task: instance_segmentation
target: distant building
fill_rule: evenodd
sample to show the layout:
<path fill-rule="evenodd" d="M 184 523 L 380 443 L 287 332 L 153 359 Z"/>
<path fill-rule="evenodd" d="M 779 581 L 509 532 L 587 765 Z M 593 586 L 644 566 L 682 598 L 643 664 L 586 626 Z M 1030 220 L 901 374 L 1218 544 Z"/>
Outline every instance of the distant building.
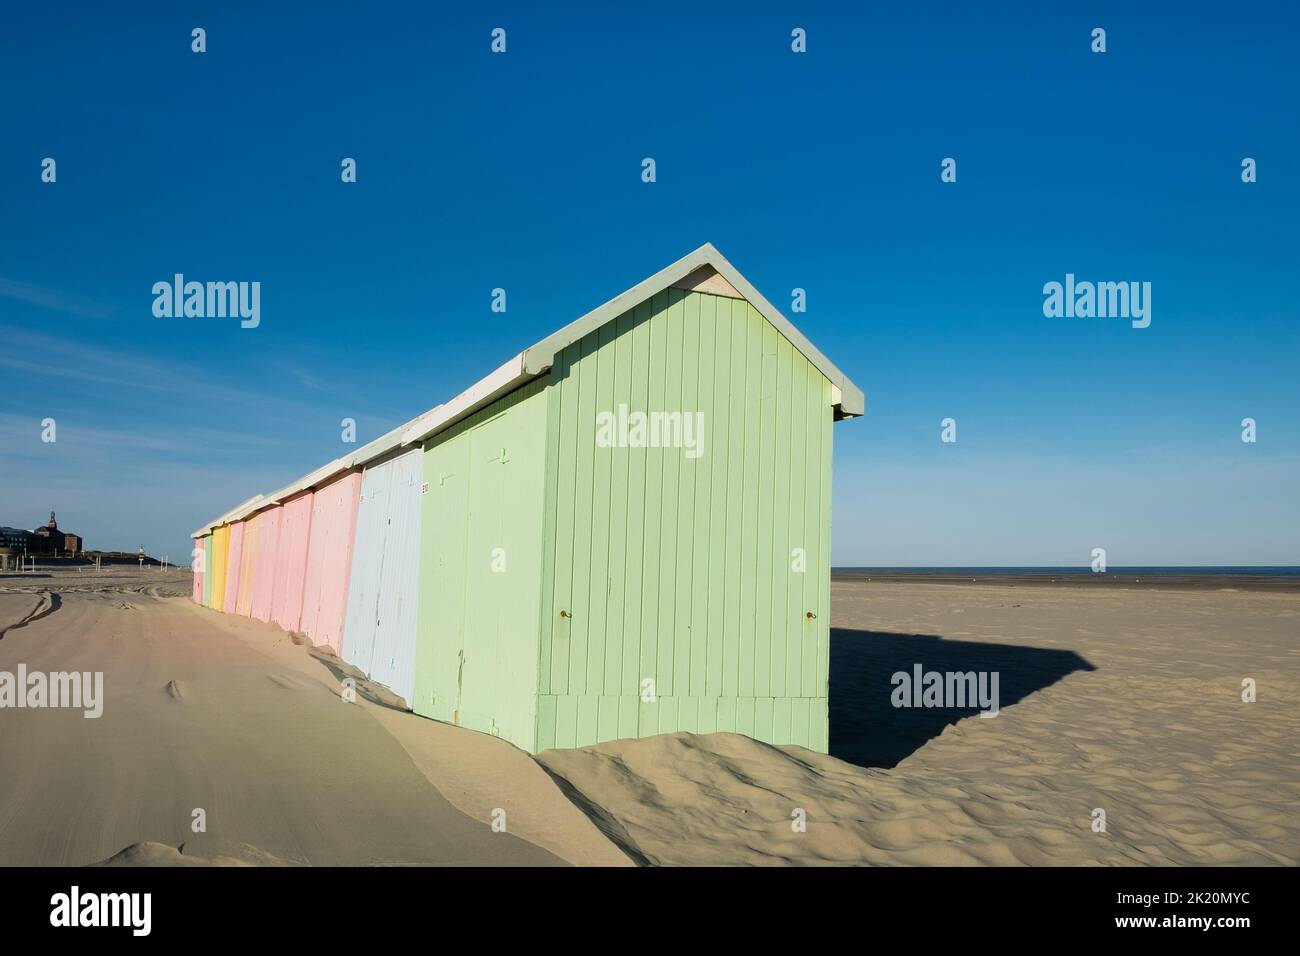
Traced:
<path fill-rule="evenodd" d="M 41 553 L 66 552 L 74 555 L 82 552 L 84 543 L 81 536 L 58 528 L 55 512 L 51 511 L 48 523 L 31 531 L 30 551 Z"/>
<path fill-rule="evenodd" d="M 0 526 L 0 570 L 14 569 L 18 568 L 25 553 L 29 551 L 29 542 L 33 534 L 23 529 Z"/>

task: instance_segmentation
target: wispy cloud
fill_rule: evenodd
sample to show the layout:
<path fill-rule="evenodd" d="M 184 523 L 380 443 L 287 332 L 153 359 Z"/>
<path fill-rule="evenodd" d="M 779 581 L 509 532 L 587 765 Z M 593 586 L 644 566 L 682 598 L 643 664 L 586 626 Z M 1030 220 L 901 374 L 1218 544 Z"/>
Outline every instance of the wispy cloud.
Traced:
<path fill-rule="evenodd" d="M 64 450 L 82 450 L 92 453 L 111 451 L 153 452 L 165 455 L 193 455 L 204 459 L 236 453 L 243 449 L 277 447 L 280 443 L 271 438 L 238 430 L 210 428 L 187 428 L 182 431 L 160 426 L 138 428 L 130 431 L 69 423 L 58 426 L 57 434 Z M 31 454 L 47 454 L 38 438 L 42 430 L 41 422 L 33 417 L 0 413 L 0 439 L 6 450 L 6 457 L 15 456 L 26 450 Z"/>
<path fill-rule="evenodd" d="M 0 297 L 79 317 L 92 318 L 106 318 L 112 314 L 112 310 L 108 305 L 93 299 L 64 291 L 48 289 L 16 280 L 0 277 Z"/>
<path fill-rule="evenodd" d="M 320 421 L 320 405 L 264 392 L 229 386 L 198 366 L 100 347 L 80 345 L 65 337 L 39 334 L 11 326 L 0 326 L 0 337 L 7 345 L 6 353 L 0 355 L 0 366 L 40 377 L 56 376 L 61 382 L 75 381 L 169 394 L 188 400 L 200 391 L 207 401 L 230 407 L 244 408 L 287 424 L 314 425 Z M 394 416 L 359 410 L 354 417 L 380 424 L 376 436 L 391 425 Z M 303 387 L 333 395 L 336 390 L 329 384 L 304 374 Z M 46 361 L 34 361 L 24 356 L 41 355 Z"/>
<path fill-rule="evenodd" d="M 276 362 L 273 366 L 292 378 L 303 387 L 315 391 L 329 392 L 334 391 L 328 384 L 313 376 L 299 366 L 283 362 Z"/>

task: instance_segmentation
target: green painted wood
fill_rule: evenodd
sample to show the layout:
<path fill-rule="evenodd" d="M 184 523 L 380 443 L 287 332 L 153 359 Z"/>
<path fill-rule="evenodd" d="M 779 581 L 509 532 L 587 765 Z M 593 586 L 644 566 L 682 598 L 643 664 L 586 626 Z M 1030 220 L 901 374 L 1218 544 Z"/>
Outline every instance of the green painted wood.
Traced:
<path fill-rule="evenodd" d="M 590 546 L 588 550 L 588 573 L 592 581 L 605 581 L 606 587 L 593 586 L 588 620 L 584 629 L 586 648 L 584 686 L 588 694 L 598 697 L 605 692 L 605 665 L 609 641 L 605 639 L 610 592 L 608 566 L 611 541 L 611 505 L 612 455 L 593 446 L 591 470 L 592 481 L 589 504 L 590 514 Z M 615 351 L 613 346 L 617 325 L 616 321 L 603 326 L 592 338 L 595 349 L 593 357 L 596 363 L 592 403 L 613 391 Z M 593 713 L 590 728 L 593 740 L 598 739 L 597 722 Z"/>
<path fill-rule="evenodd" d="M 674 538 L 676 550 L 675 577 L 672 588 L 674 597 L 672 665 L 673 671 L 673 684 L 676 694 L 684 698 L 690 694 L 691 654 L 693 640 L 692 607 L 695 595 L 693 585 L 693 569 L 695 554 L 693 529 L 696 521 L 696 485 L 698 475 L 707 469 L 700 468 L 700 459 L 676 458 L 678 506 L 675 517 Z M 699 307 L 701 296 L 683 293 L 678 308 L 681 319 L 679 348 L 682 355 L 678 408 L 685 410 L 698 408 L 699 334 Z"/>
<path fill-rule="evenodd" d="M 746 432 L 746 424 L 752 413 L 747 406 L 747 384 L 750 373 L 747 361 L 747 323 L 743 320 L 744 304 L 729 300 L 718 307 L 728 310 L 728 325 L 731 343 L 731 378 L 726 400 L 734 405 L 727 433 L 726 507 L 727 515 L 725 537 L 714 545 L 724 563 L 724 577 L 722 591 L 724 607 L 723 634 L 722 697 L 738 698 L 742 655 L 740 634 L 742 625 L 741 588 L 741 548 Z M 735 730 L 733 709 L 730 725 L 722 729 Z"/>
<path fill-rule="evenodd" d="M 709 552 L 713 470 L 693 465 L 694 510 L 689 529 L 691 552 L 689 625 L 690 635 L 688 682 L 690 696 L 699 699 L 707 694 L 708 675 L 709 611 L 709 588 L 693 586 L 696 579 L 706 584 L 709 580 L 711 562 Z M 697 405 L 712 400 L 714 387 L 713 374 L 717 296 L 701 295 L 688 298 L 697 312 L 695 338 L 687 340 L 687 348 L 695 347 L 698 358 L 695 364 L 693 397 Z"/>
<path fill-rule="evenodd" d="M 654 633 L 654 673 L 658 694 L 668 697 L 675 695 L 674 655 L 676 590 L 677 540 L 677 517 L 684 505 L 680 493 L 680 473 L 683 452 L 660 452 L 658 456 L 661 468 L 660 494 L 661 508 L 652 524 L 657 527 L 659 538 L 659 565 L 657 627 Z M 663 346 L 661 374 L 655 376 L 651 386 L 663 388 L 654 407 L 668 411 L 683 411 L 681 403 L 681 373 L 687 357 L 682 350 L 682 297 L 687 293 L 670 288 L 666 293 L 666 320 L 663 325 Z"/>
<path fill-rule="evenodd" d="M 469 442 L 450 440 L 424 449 L 421 519 L 420 599 L 417 619 L 416 685 L 412 707 L 415 713 L 453 723 L 457 721 L 460 702 L 461 657 L 464 649 L 464 627 L 469 474 Z"/>
<path fill-rule="evenodd" d="M 738 731 L 766 740 L 825 750 L 829 607 L 829 500 L 832 411 L 830 382 L 754 308 L 742 300 L 670 288 L 558 353 L 545 395 L 544 502 L 538 510 L 543 525 L 535 748 L 579 746 L 600 740 L 672 731 Z M 681 448 L 598 448 L 595 439 L 597 412 L 617 412 L 621 403 L 631 410 L 704 413 L 704 455 L 689 460 Z M 646 680 L 653 681 L 654 700 L 639 696 Z M 805 570 L 795 569 L 793 549 L 802 549 Z"/>
<path fill-rule="evenodd" d="M 414 711 L 499 735 L 530 751 L 674 731 L 746 733 L 767 741 L 827 749 L 831 383 L 748 302 L 670 288 L 560 351 L 550 373 L 436 436 L 425 447 L 419 623 Z M 704 454 L 690 459 L 683 448 L 598 447 L 596 414 L 620 409 L 704 415 Z M 505 553 L 506 572 L 491 570 L 496 548 Z"/>
<path fill-rule="evenodd" d="M 660 556 L 661 538 L 659 527 L 665 513 L 663 497 L 663 452 L 644 448 L 637 456 L 646 459 L 646 475 L 642 522 L 643 530 L 642 573 L 640 579 L 627 582 L 641 591 L 641 622 L 638 636 L 640 665 L 639 682 L 653 681 L 655 697 L 666 693 L 666 687 L 660 686 L 664 676 L 658 673 L 658 642 L 662 602 L 660 592 Z M 667 307 L 669 292 L 665 291 L 651 298 L 651 320 L 648 324 L 649 337 L 647 365 L 635 371 L 646 378 L 647 404 L 639 409 L 647 411 L 665 409 L 664 369 L 667 363 Z M 564 534 L 562 527 L 557 533 Z"/>
<path fill-rule="evenodd" d="M 204 554 L 203 601 L 205 607 L 212 608 L 214 573 L 213 552 L 214 536 L 210 534 L 203 537 L 202 543 Z"/>
<path fill-rule="evenodd" d="M 534 750 L 538 717 L 538 624 L 541 614 L 544 488 L 548 405 L 545 380 L 538 380 L 495 402 L 432 439 L 424 450 L 424 481 L 429 485 L 422 506 L 421 598 L 417 636 L 415 712 L 500 736 L 527 750 Z"/>
<path fill-rule="evenodd" d="M 547 475 L 547 499 L 554 494 L 553 485 L 569 489 L 569 494 L 555 495 L 556 505 L 545 505 L 545 514 L 554 513 L 554 524 L 547 527 L 573 527 L 580 502 L 573 491 L 576 485 L 576 456 L 572 451 L 578 427 L 578 391 L 576 387 L 552 386 L 548 391 L 548 420 L 553 423 L 548 440 L 554 443 L 555 452 L 547 457 L 555 469 Z M 573 623 L 571 599 L 574 556 L 574 535 L 562 535 L 552 535 L 554 558 L 550 587 L 552 612 L 544 620 L 555 627 L 546 632 L 552 639 L 551 645 L 542 645 L 542 656 L 550 656 L 549 684 L 543 685 L 543 691 L 561 695 L 568 694 Z M 563 350 L 550 374 L 553 382 L 568 383 L 571 364 L 582 355 L 580 346 Z M 557 734 L 566 727 L 562 714 L 557 713 Z"/>
<path fill-rule="evenodd" d="M 626 585 L 642 580 L 646 565 L 645 552 L 646 535 L 645 508 L 636 508 L 636 503 L 645 501 L 650 467 L 648 456 L 627 448 L 628 469 L 625 524 L 626 528 L 624 581 Z M 641 651 L 643 609 L 647 599 L 644 588 L 623 586 L 624 613 L 621 629 L 623 652 L 623 667 L 618 694 L 640 695 L 643 670 Z M 645 408 L 648 400 L 649 377 L 644 370 L 648 367 L 651 347 L 650 330 L 654 309 L 652 300 L 647 300 L 632 310 L 631 329 L 627 334 L 632 344 L 629 372 L 629 408 Z M 640 708 L 639 702 L 632 709 L 632 718 L 624 718 L 624 725 L 633 722 L 633 737 L 638 733 Z M 559 537 L 561 524 L 552 531 Z"/>
<path fill-rule="evenodd" d="M 608 457 L 610 461 L 608 514 L 604 521 L 609 533 L 607 565 L 607 577 L 610 582 L 625 580 L 628 559 L 629 523 L 632 517 L 627 506 L 630 490 L 630 449 L 611 449 Z M 612 737 L 623 737 L 618 695 L 623 692 L 635 694 L 635 667 L 625 682 L 626 641 L 618 637 L 603 642 L 605 651 L 602 690 L 612 704 Z M 612 350 L 614 358 L 610 391 L 614 406 L 631 403 L 632 334 L 633 312 L 621 316 L 614 324 L 615 336 Z M 605 612 L 605 627 L 616 634 L 620 633 L 626 616 L 629 595 L 624 589 L 610 587 Z M 601 732 L 603 739 L 608 725 L 603 719 Z"/>

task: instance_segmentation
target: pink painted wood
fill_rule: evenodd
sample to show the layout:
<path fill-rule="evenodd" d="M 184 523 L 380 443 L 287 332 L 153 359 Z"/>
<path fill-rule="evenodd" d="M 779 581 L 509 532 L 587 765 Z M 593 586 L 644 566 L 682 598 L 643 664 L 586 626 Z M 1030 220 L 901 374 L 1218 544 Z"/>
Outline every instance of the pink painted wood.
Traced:
<path fill-rule="evenodd" d="M 313 499 L 301 628 L 317 645 L 328 645 L 341 655 L 354 537 L 362 474 L 353 472 L 317 490 Z"/>
<path fill-rule="evenodd" d="M 259 557 L 254 569 L 254 588 L 251 609 L 251 617 L 268 623 L 271 618 L 276 563 L 274 559 L 277 549 L 282 507 L 276 506 L 260 513 L 255 519 L 258 526 L 257 553 Z"/>
<path fill-rule="evenodd" d="M 239 592 L 239 563 L 243 553 L 243 546 L 244 526 L 243 522 L 236 522 L 230 525 L 230 544 L 226 546 L 226 593 L 221 595 L 221 610 L 228 614 L 234 614 Z"/>
<path fill-rule="evenodd" d="M 255 575 L 254 571 L 258 561 L 258 538 L 257 515 L 242 522 L 245 527 L 240 558 L 237 589 L 236 613 L 246 617 L 251 616 L 251 608 L 254 589 Z"/>
<path fill-rule="evenodd" d="M 221 609 L 227 613 L 234 613 L 236 609 L 245 531 L 245 523 L 241 521 L 231 526 L 228 546 L 226 586 Z"/>
<path fill-rule="evenodd" d="M 203 538 L 192 539 L 194 547 L 191 564 L 193 571 L 193 581 L 192 600 L 199 605 L 203 605 L 203 587 L 204 581 L 203 558 Z"/>
<path fill-rule="evenodd" d="M 282 504 L 279 536 L 275 559 L 275 580 L 271 616 L 271 620 L 287 631 L 299 631 L 301 622 L 310 530 L 312 519 L 313 494 L 309 492 Z"/>

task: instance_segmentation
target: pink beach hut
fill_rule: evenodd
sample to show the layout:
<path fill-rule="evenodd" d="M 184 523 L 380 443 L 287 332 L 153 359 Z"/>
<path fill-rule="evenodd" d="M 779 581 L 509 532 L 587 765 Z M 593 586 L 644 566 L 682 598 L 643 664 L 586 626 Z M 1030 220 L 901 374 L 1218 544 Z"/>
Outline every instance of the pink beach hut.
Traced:
<path fill-rule="evenodd" d="M 253 570 L 253 589 L 250 611 L 251 617 L 268 623 L 271 618 L 275 571 L 275 556 L 277 552 L 282 507 L 276 506 L 261 512 L 254 519 L 258 530 L 256 547 L 259 558 Z"/>
<path fill-rule="evenodd" d="M 245 531 L 245 522 L 239 521 L 230 526 L 227 563 L 226 584 L 221 609 L 227 613 L 234 613 L 236 609 L 241 564 Z"/>
<path fill-rule="evenodd" d="M 205 550 L 203 536 L 193 538 L 194 547 L 192 555 L 193 582 L 192 591 L 192 599 L 195 604 L 203 605 L 204 580 L 205 572 L 203 560 Z"/>
<path fill-rule="evenodd" d="M 275 560 L 275 579 L 271 615 L 271 620 L 286 631 L 299 631 L 302 612 L 310 528 L 312 521 L 313 493 L 307 492 L 282 504 L 278 543 Z"/>
<path fill-rule="evenodd" d="M 356 519 L 361 483 L 361 473 L 353 471 L 316 490 L 313 499 L 300 629 L 318 645 L 329 645 L 337 654 L 341 654 Z"/>

